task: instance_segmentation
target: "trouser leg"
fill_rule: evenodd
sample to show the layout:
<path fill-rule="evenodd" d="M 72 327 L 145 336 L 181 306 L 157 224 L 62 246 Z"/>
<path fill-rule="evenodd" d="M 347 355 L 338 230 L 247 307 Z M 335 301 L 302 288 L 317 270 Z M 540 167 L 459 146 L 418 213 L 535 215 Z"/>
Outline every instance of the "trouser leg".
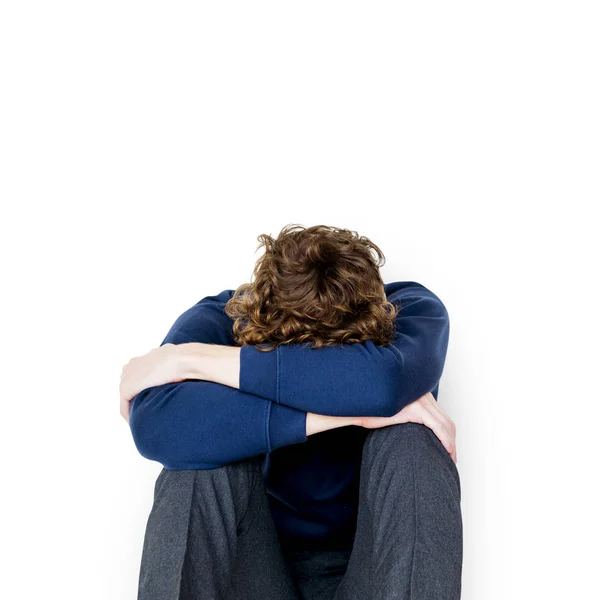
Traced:
<path fill-rule="evenodd" d="M 337 591 L 335 600 L 459 600 L 461 593 L 461 583 L 463 548 L 460 477 L 455 463 L 433 431 L 420 423 L 402 423 L 371 431 L 366 438 L 362 456 L 357 527 L 354 543 L 347 571 Z"/>
<path fill-rule="evenodd" d="M 269 506 L 261 470 L 262 457 L 258 456 L 210 470 L 162 470 L 156 480 L 153 506 L 149 516 L 144 541 L 139 579 L 138 600 L 298 600 L 297 592 L 282 554 Z"/>

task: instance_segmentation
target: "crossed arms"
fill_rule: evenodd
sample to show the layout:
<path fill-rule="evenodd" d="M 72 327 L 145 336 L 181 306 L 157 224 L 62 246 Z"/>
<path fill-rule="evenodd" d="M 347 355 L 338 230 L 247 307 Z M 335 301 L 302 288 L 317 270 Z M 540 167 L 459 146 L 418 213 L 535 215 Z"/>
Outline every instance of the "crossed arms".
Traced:
<path fill-rule="evenodd" d="M 270 352 L 261 352 L 251 345 L 239 348 L 239 389 L 215 381 L 189 380 L 151 387 L 139 392 L 131 402 L 130 425 L 136 447 L 142 455 L 172 469 L 202 469 L 213 468 L 289 445 L 306 441 L 306 413 L 334 416 L 391 416 L 430 390 L 437 399 L 437 386 L 443 370 L 449 338 L 449 321 L 446 309 L 438 297 L 418 282 L 393 282 L 384 286 L 388 299 L 397 304 L 396 335 L 391 346 L 378 346 L 371 342 L 315 349 L 299 344 L 282 345 Z M 232 321 L 223 311 L 234 290 L 226 290 L 217 295 L 204 298 L 180 315 L 161 344 L 202 343 L 235 346 L 231 329 Z"/>

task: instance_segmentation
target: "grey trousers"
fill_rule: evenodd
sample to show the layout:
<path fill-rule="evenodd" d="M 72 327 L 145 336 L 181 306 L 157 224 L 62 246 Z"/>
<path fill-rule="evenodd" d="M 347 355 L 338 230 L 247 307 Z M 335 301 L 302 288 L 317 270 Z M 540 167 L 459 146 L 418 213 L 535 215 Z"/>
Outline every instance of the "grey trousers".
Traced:
<path fill-rule="evenodd" d="M 460 481 L 457 466 L 433 432 L 422 424 L 403 423 L 369 431 L 362 452 L 358 513 L 355 539 L 351 551 L 282 553 L 270 511 L 261 469 L 263 455 L 210 470 L 161 470 L 155 485 L 153 505 L 147 523 L 139 576 L 138 600 L 456 600 L 460 598 L 463 549 Z"/>

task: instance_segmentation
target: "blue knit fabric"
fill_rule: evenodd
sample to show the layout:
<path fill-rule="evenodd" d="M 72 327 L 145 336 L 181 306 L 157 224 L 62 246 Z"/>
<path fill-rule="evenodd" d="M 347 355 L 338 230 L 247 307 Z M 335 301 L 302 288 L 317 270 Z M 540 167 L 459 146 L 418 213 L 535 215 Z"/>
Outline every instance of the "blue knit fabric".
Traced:
<path fill-rule="evenodd" d="M 142 456 L 160 463 L 167 469 L 210 469 L 261 454 L 265 454 L 264 473 L 273 515 L 284 546 L 300 549 L 349 547 L 356 508 L 361 445 L 368 430 L 353 425 L 306 437 L 306 412 L 338 416 L 391 416 L 430 390 L 437 400 L 438 383 L 443 370 L 449 340 L 449 320 L 446 308 L 435 294 L 416 281 L 385 283 L 386 296 L 399 307 L 394 342 L 386 347 L 370 342 L 315 349 L 303 344 L 282 345 L 270 352 L 262 352 L 253 346 L 242 346 L 240 357 L 240 390 L 208 381 L 192 380 L 146 388 L 131 401 L 130 425 L 135 445 Z M 216 295 L 203 298 L 178 317 L 161 344 L 195 342 L 235 345 L 232 330 L 233 320 L 225 314 L 224 307 L 235 291 L 225 290 Z"/>

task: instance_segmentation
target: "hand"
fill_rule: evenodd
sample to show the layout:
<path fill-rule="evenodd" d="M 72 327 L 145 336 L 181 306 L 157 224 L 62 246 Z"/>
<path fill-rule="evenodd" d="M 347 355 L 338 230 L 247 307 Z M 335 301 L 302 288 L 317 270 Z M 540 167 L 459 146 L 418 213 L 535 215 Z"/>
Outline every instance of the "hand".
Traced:
<path fill-rule="evenodd" d="M 123 367 L 120 385 L 120 412 L 124 419 L 129 423 L 130 402 L 139 392 L 150 387 L 183 380 L 181 365 L 178 346 L 170 343 L 154 349 L 142 356 L 134 357 Z"/>
<path fill-rule="evenodd" d="M 446 415 L 430 392 L 423 396 L 405 407 L 395 415 L 391 417 L 359 417 L 359 425 L 366 428 L 375 429 L 395 424 L 410 422 L 420 423 L 430 428 L 442 443 L 456 464 L 457 460 L 456 443 L 456 427 L 453 421 Z"/>

